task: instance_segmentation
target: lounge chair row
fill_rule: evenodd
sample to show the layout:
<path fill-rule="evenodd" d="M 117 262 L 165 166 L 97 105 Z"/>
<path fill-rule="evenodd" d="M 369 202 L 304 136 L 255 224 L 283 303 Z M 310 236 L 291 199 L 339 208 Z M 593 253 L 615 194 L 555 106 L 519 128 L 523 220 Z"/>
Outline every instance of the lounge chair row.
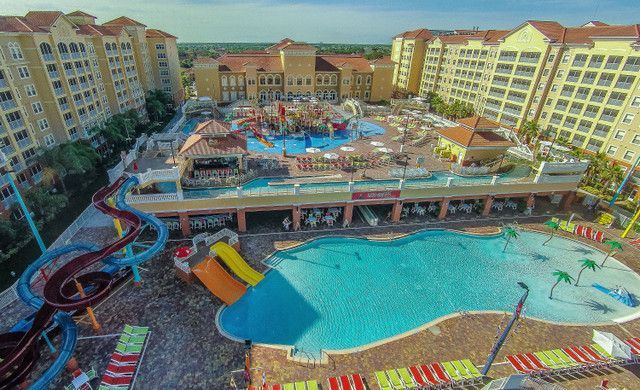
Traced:
<path fill-rule="evenodd" d="M 363 379 L 360 374 L 352 374 L 350 375 L 345 375 L 338 377 L 333 377 L 328 379 L 329 390 L 367 390 Z"/>
<path fill-rule="evenodd" d="M 264 389 L 271 390 L 318 390 L 318 384 L 316 380 L 312 380 L 308 381 L 299 381 L 294 383 L 280 384 L 269 385 Z M 257 387 L 251 386 L 248 390 L 255 390 Z"/>
<path fill-rule="evenodd" d="M 381 390 L 395 390 L 421 388 L 435 388 L 453 385 L 464 385 L 476 383 L 482 381 L 483 376 L 472 362 L 467 359 L 438 363 L 438 362 L 427 365 L 414 366 L 407 368 L 395 369 L 375 372 L 376 379 Z"/>
<path fill-rule="evenodd" d="M 116 346 L 116 350 L 113 354 L 107 366 L 100 385 L 99 390 L 122 390 L 127 389 L 131 386 L 135 372 L 149 332 L 149 327 L 143 327 L 126 325 L 120 337 Z"/>

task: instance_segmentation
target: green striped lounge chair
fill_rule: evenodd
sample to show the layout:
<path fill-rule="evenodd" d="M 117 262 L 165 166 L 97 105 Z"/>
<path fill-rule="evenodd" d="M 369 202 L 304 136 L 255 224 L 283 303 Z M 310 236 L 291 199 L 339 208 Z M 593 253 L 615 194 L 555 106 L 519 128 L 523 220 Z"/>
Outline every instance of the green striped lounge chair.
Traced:
<path fill-rule="evenodd" d="M 309 390 L 318 390 L 318 384 L 316 380 L 311 380 L 306 382 L 306 389 Z"/>
<path fill-rule="evenodd" d="M 126 333 L 133 336 L 133 335 L 137 335 L 137 336 L 141 335 L 145 335 L 149 332 L 149 328 L 147 327 L 137 326 L 125 325 L 124 329 L 124 333 Z"/>
<path fill-rule="evenodd" d="M 374 374 L 378 383 L 380 390 L 392 390 L 393 388 L 391 384 L 384 371 L 376 371 Z"/>
<path fill-rule="evenodd" d="M 390 369 L 392 370 L 387 370 L 386 373 L 388 376 L 394 389 L 397 390 L 401 390 L 405 389 L 405 387 L 400 377 L 395 369 Z"/>
<path fill-rule="evenodd" d="M 454 382 L 460 382 L 464 381 L 464 379 L 457 371 L 451 362 L 443 362 L 441 363 L 447 374 Z"/>
<path fill-rule="evenodd" d="M 397 371 L 405 385 L 405 388 L 413 389 L 417 387 L 417 386 L 412 376 L 407 368 L 398 368 Z"/>

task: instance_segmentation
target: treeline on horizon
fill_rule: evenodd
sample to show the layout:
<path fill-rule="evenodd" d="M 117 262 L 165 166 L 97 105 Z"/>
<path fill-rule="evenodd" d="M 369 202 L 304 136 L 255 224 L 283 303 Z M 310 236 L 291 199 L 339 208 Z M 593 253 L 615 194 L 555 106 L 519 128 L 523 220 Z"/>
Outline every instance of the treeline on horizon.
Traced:
<path fill-rule="evenodd" d="M 182 68 L 192 68 L 193 58 L 202 57 L 208 57 L 215 58 L 226 53 L 238 53 L 248 51 L 259 51 L 276 43 L 274 42 L 270 43 L 266 42 L 262 43 L 222 43 L 213 42 L 209 43 L 178 43 L 178 52 Z M 319 54 L 359 54 L 370 60 L 382 57 L 390 54 L 391 44 L 359 44 L 337 43 L 309 43 L 317 48 Z"/>

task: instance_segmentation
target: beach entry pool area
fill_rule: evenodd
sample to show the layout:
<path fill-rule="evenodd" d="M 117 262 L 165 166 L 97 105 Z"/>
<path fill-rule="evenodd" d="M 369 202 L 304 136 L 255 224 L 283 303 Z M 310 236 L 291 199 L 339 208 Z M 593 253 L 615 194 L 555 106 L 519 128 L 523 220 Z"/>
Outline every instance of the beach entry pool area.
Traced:
<path fill-rule="evenodd" d="M 559 269 L 577 277 L 581 259 L 588 258 L 600 263 L 605 257 L 604 253 L 576 241 L 555 237 L 544 247 L 548 235 L 529 231 L 521 231 L 518 239 L 512 239 L 503 252 L 506 240 L 503 234 L 488 236 L 475 236 L 447 230 L 428 230 L 390 241 L 373 241 L 356 238 L 329 237 L 317 239 L 291 249 L 276 252 L 264 261 L 272 268 L 261 283 L 248 289 L 242 298 L 219 313 L 218 324 L 230 336 L 259 343 L 291 346 L 319 358 L 321 350 L 341 350 L 359 347 L 407 332 L 444 316 L 462 311 L 512 311 L 523 291 L 516 283 L 521 281 L 528 285 L 530 292 L 525 308 L 526 316 L 554 322 L 583 324 L 610 323 L 614 319 L 637 314 L 640 309 L 628 307 L 590 286 L 595 282 L 607 287 L 623 286 L 636 296 L 640 297 L 640 276 L 616 260 L 610 258 L 601 270 L 583 272 L 579 286 L 561 284 L 555 289 L 553 301 L 548 298 L 551 286 L 556 282 L 552 272 Z"/>

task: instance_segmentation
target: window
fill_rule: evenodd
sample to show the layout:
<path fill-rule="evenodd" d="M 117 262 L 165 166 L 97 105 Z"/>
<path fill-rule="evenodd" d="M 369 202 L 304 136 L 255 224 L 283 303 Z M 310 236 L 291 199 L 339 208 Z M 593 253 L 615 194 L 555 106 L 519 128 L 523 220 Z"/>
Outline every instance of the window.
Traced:
<path fill-rule="evenodd" d="M 626 124 L 630 124 L 633 120 L 635 116 L 634 114 L 628 113 L 630 114 L 625 114 L 622 120 L 622 123 Z"/>
<path fill-rule="evenodd" d="M 45 145 L 48 147 L 55 145 L 55 136 L 54 138 L 53 134 L 47 134 L 44 138 Z"/>
<path fill-rule="evenodd" d="M 615 139 L 618 140 L 623 140 L 626 133 L 626 131 L 624 130 L 617 130 L 614 136 Z"/>
<path fill-rule="evenodd" d="M 9 49 L 12 59 L 16 60 L 20 60 L 23 59 L 23 55 L 21 50 L 19 44 L 14 42 L 12 42 L 8 44 Z"/>
<path fill-rule="evenodd" d="M 631 142 L 632 143 L 637 145 L 640 144 L 640 134 L 635 134 Z"/>
<path fill-rule="evenodd" d="M 37 121 L 39 127 L 41 131 L 43 131 L 49 128 L 49 125 L 47 119 L 42 119 Z"/>
<path fill-rule="evenodd" d="M 25 86 L 25 90 L 28 97 L 32 97 L 37 95 L 37 92 L 34 85 L 32 84 Z"/>
<path fill-rule="evenodd" d="M 32 103 L 32 109 L 34 113 L 34 114 L 38 114 L 42 112 L 43 112 L 43 108 L 40 102 L 36 102 Z"/>
<path fill-rule="evenodd" d="M 635 96 L 632 101 L 631 104 L 632 107 L 640 107 L 640 96 Z"/>
<path fill-rule="evenodd" d="M 551 90 L 552 92 L 556 92 L 558 90 L 558 86 L 557 84 L 553 84 Z"/>
<path fill-rule="evenodd" d="M 632 160 L 634 156 L 634 152 L 627 150 L 626 150 L 622 158 L 626 161 L 630 161 Z"/>
<path fill-rule="evenodd" d="M 607 149 L 607 151 L 606 153 L 610 155 L 615 155 L 615 154 L 617 151 L 617 147 L 612 145 Z"/>
<path fill-rule="evenodd" d="M 157 50 L 165 50 L 165 45 L 163 44 L 157 44 L 155 45 L 156 49 Z"/>
<path fill-rule="evenodd" d="M 18 74 L 21 79 L 25 79 L 30 77 L 30 75 L 27 67 L 22 66 L 17 68 Z"/>

